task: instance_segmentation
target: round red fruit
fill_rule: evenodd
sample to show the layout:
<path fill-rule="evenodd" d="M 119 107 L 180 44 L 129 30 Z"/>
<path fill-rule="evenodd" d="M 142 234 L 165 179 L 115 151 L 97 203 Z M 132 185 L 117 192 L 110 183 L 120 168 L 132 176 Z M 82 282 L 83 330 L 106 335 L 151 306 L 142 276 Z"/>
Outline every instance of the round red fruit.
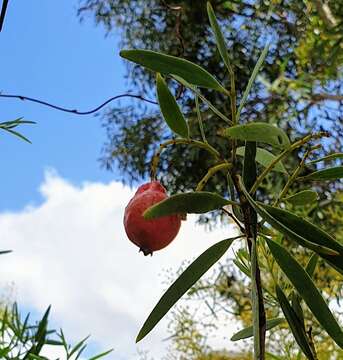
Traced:
<path fill-rule="evenodd" d="M 150 254 L 167 246 L 177 235 L 181 225 L 181 216 L 177 215 L 166 216 L 151 220 L 144 219 L 143 214 L 146 209 L 159 202 L 167 198 L 166 189 L 157 181 L 153 181 L 140 186 L 133 197 L 125 208 L 124 221 L 124 225 L 127 236 L 133 243 L 139 247 L 142 252 L 146 255 Z"/>

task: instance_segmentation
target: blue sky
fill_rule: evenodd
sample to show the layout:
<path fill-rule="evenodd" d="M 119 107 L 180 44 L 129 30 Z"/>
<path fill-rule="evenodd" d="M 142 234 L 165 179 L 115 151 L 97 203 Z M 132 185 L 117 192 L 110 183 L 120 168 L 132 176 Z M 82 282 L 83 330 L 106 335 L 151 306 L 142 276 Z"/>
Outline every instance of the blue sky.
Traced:
<path fill-rule="evenodd" d="M 93 19 L 89 19 L 80 24 L 76 16 L 78 1 L 63 0 L 55 1 L 10 1 L 3 30 L 0 36 L 1 56 L 0 61 L 1 82 L 0 89 L 2 93 L 20 94 L 38 98 L 60 105 L 81 110 L 86 110 L 94 107 L 108 98 L 125 90 L 123 61 L 119 58 L 118 39 L 113 36 L 105 38 L 103 28 L 94 26 Z M 92 116 L 77 116 L 60 112 L 35 104 L 0 98 L 1 122 L 21 117 L 38 122 L 36 125 L 22 127 L 21 131 L 32 141 L 30 145 L 4 133 L 1 134 L 1 166 L 2 172 L 0 192 L 0 210 L 18 209 L 29 202 L 36 203 L 40 201 L 37 189 L 43 177 L 43 170 L 47 167 L 56 168 L 62 176 L 76 183 L 86 179 L 90 181 L 109 181 L 114 175 L 100 168 L 98 161 L 102 145 L 106 139 L 105 130 L 101 128 L 99 119 Z"/>

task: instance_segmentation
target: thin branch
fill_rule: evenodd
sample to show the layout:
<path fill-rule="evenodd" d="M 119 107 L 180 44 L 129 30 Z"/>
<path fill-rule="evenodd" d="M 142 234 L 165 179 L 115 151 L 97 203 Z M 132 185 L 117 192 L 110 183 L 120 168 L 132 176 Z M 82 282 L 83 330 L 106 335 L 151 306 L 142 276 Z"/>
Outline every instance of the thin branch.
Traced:
<path fill-rule="evenodd" d="M 76 109 L 70 109 L 60 106 L 55 105 L 42 100 L 21 95 L 3 94 L 0 93 L 0 98 L 7 98 L 18 99 L 23 101 L 27 101 L 35 103 L 55 109 L 64 112 L 71 113 L 77 115 L 89 115 L 94 113 L 98 111 L 110 103 L 121 98 L 125 98 L 126 97 L 138 99 L 151 104 L 158 105 L 158 103 L 154 101 L 147 99 L 142 96 L 128 93 L 118 95 L 110 98 L 100 105 L 93 109 L 86 111 L 80 111 Z"/>
<path fill-rule="evenodd" d="M 327 100 L 338 101 L 343 101 L 343 95 L 337 94 L 321 93 L 317 93 L 319 94 L 313 94 L 311 100 L 314 103 Z"/>
<path fill-rule="evenodd" d="M 8 0 L 3 0 L 3 1 L 0 17 L 0 33 L 2 30 L 3 26 L 6 13 L 8 4 Z"/>

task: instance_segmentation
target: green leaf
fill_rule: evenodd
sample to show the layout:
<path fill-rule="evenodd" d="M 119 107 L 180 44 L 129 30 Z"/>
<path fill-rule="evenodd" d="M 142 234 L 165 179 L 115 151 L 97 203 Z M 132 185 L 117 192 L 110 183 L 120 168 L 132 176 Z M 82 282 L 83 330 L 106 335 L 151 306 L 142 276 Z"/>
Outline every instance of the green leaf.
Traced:
<path fill-rule="evenodd" d="M 275 225 L 271 224 L 275 228 L 287 235 L 292 239 L 296 241 L 301 245 L 309 248 L 314 251 L 327 261 L 330 265 L 334 265 L 334 267 L 343 270 L 343 246 L 327 233 L 308 221 L 288 211 L 277 208 L 267 205 L 262 205 L 265 210 L 280 224 L 283 226 L 278 228 Z M 302 245 L 301 242 L 301 238 L 307 242 Z M 311 244 L 311 247 L 307 245 Z"/>
<path fill-rule="evenodd" d="M 255 66 L 251 76 L 248 82 L 248 84 L 245 90 L 240 103 L 239 107 L 237 111 L 237 119 L 239 119 L 240 114 L 245 104 L 251 89 L 256 78 L 260 70 L 267 55 L 269 48 L 269 43 L 267 43 L 262 52 Z"/>
<path fill-rule="evenodd" d="M 167 124 L 171 130 L 182 137 L 187 138 L 189 137 L 189 130 L 188 125 L 174 97 L 170 91 L 165 81 L 158 72 L 156 79 L 157 91 L 158 100 L 162 114 Z"/>
<path fill-rule="evenodd" d="M 290 142 L 285 132 L 281 129 L 277 127 L 267 123 L 256 122 L 252 122 L 247 124 L 233 126 L 222 131 L 221 135 L 223 136 L 240 140 L 261 142 L 266 143 L 276 148 L 280 149 L 284 149 L 290 147 Z"/>
<path fill-rule="evenodd" d="M 227 46 L 226 46 L 224 37 L 222 33 L 216 17 L 212 6 L 210 2 L 207 2 L 207 11 L 210 23 L 215 36 L 216 42 L 218 49 L 219 52 L 224 62 L 224 63 L 228 69 L 231 69 L 230 60 L 229 58 Z"/>
<path fill-rule="evenodd" d="M 307 205 L 317 201 L 318 197 L 318 195 L 315 191 L 309 190 L 303 190 L 291 196 L 282 199 L 294 205 L 298 206 Z"/>
<path fill-rule="evenodd" d="M 289 252 L 280 245 L 270 239 L 266 239 L 269 248 L 274 258 L 280 267 L 309 308 L 318 321 L 336 343 L 339 347 L 343 348 L 343 333 L 339 325 L 327 305 L 325 301 L 308 274 L 295 259 L 291 256 Z"/>
<path fill-rule="evenodd" d="M 253 326 L 249 326 L 241 330 L 233 335 L 230 340 L 233 341 L 237 341 L 243 339 L 249 338 L 253 336 Z M 272 319 L 266 320 L 266 330 L 269 330 L 277 326 L 285 321 L 285 319 L 283 318 L 276 318 Z"/>
<path fill-rule="evenodd" d="M 245 143 L 245 153 L 243 167 L 243 174 L 242 174 L 244 186 L 249 189 L 252 187 L 256 180 L 257 173 L 256 162 L 255 160 L 256 156 L 256 142 L 252 142 L 250 141 Z"/>
<path fill-rule="evenodd" d="M 219 242 L 209 248 L 203 253 L 193 262 L 185 270 L 179 277 L 167 290 L 154 308 L 145 322 L 138 335 L 136 341 L 137 342 L 144 338 L 166 314 L 171 308 L 201 277 L 207 270 L 221 258 L 231 245 L 235 238 L 226 239 Z"/>
<path fill-rule="evenodd" d="M 184 79 L 191 84 L 201 87 L 217 90 L 226 94 L 228 93 L 227 91 L 211 74 L 201 67 L 187 60 L 172 56 L 148 50 L 121 50 L 120 56 L 145 67 L 153 71 L 166 75 L 176 75 Z"/>
<path fill-rule="evenodd" d="M 279 303 L 292 332 L 297 343 L 307 358 L 311 360 L 315 360 L 306 334 L 305 329 L 291 306 L 288 301 L 287 298 L 280 287 L 276 284 L 276 293 Z"/>
<path fill-rule="evenodd" d="M 342 256 L 341 252 L 343 247 L 326 233 L 307 221 L 285 210 L 255 202 L 241 183 L 243 192 L 252 206 L 261 217 L 276 229 L 298 243 L 298 244 L 314 251 L 327 260 L 336 263 L 342 262 Z"/>
<path fill-rule="evenodd" d="M 271 161 L 272 163 L 276 158 L 277 157 L 268 151 L 262 148 L 257 148 L 256 157 L 256 162 L 267 168 L 270 165 Z M 286 169 L 281 161 L 280 160 L 272 170 L 278 172 L 287 173 Z M 243 146 L 237 148 L 236 153 L 237 155 L 242 156 L 244 157 L 245 153 L 245 146 Z"/>
<path fill-rule="evenodd" d="M 334 160 L 339 158 L 343 158 L 343 153 L 333 153 L 335 154 L 331 154 L 309 162 L 309 164 L 313 164 L 323 161 L 327 161 Z"/>
<path fill-rule="evenodd" d="M 306 270 L 310 277 L 314 277 L 313 276 L 318 260 L 318 255 L 315 253 L 313 253 L 306 266 Z"/>
<path fill-rule="evenodd" d="M 20 133 L 9 128 L 2 128 L 2 129 L 23 140 L 31 144 L 31 141 L 23 135 Z"/>
<path fill-rule="evenodd" d="M 106 356 L 112 352 L 113 352 L 113 349 L 111 349 L 109 350 L 104 352 L 88 359 L 89 360 L 96 360 L 102 358 Z"/>
<path fill-rule="evenodd" d="M 343 178 L 343 166 L 336 166 L 338 167 L 329 168 L 317 171 L 310 174 L 306 176 L 298 178 L 298 180 L 309 180 L 314 181 L 333 180 L 337 180 Z"/>
<path fill-rule="evenodd" d="M 194 192 L 177 194 L 170 197 L 154 205 L 146 210 L 143 215 L 145 219 L 151 219 L 164 216 L 175 214 L 193 213 L 200 214 L 208 212 L 214 210 L 219 209 L 226 205 L 232 204 L 232 201 L 227 200 L 216 193 L 198 191 L 200 192 Z"/>

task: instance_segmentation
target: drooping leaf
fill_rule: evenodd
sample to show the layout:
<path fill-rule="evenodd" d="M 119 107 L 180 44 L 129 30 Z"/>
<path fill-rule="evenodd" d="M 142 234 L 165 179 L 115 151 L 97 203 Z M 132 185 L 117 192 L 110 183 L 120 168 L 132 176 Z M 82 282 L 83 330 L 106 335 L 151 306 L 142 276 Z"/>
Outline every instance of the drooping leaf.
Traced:
<path fill-rule="evenodd" d="M 299 346 L 308 359 L 315 360 L 315 358 L 313 354 L 306 334 L 305 329 L 302 324 L 295 312 L 289 303 L 285 295 L 280 287 L 276 284 L 276 292 L 278 300 L 282 310 L 291 330 L 296 341 Z"/>
<path fill-rule="evenodd" d="M 298 178 L 300 180 L 322 181 L 329 180 L 337 180 L 343 178 L 343 166 L 336 166 L 338 167 L 329 168 L 320 170 L 312 173 L 306 176 Z"/>
<path fill-rule="evenodd" d="M 138 335 L 136 341 L 137 342 L 144 338 L 156 325 L 179 299 L 196 283 L 207 270 L 221 258 L 231 245 L 235 238 L 226 239 L 219 242 L 209 248 L 203 253 L 193 262 L 185 270 L 179 277 L 166 291 L 152 311 L 145 322 Z"/>
<path fill-rule="evenodd" d="M 304 314 L 303 311 L 301 304 L 301 298 L 296 291 L 292 291 L 290 295 L 292 309 L 293 309 L 303 328 L 305 330 Z"/>
<path fill-rule="evenodd" d="M 221 135 L 223 136 L 240 140 L 261 142 L 262 143 L 266 143 L 276 148 L 280 149 L 284 149 L 290 147 L 290 142 L 285 132 L 281 129 L 268 123 L 252 122 L 247 124 L 233 126 L 226 129 L 222 131 Z"/>
<path fill-rule="evenodd" d="M 233 335 L 230 340 L 233 341 L 237 341 L 243 339 L 249 338 L 253 336 L 253 326 L 249 326 L 241 330 Z M 266 320 L 266 330 L 269 330 L 277 326 L 285 321 L 285 319 L 283 318 L 273 318 L 275 319 L 270 319 Z"/>
<path fill-rule="evenodd" d="M 307 221 L 285 210 L 262 204 L 254 201 L 242 184 L 242 189 L 245 195 L 252 206 L 261 217 L 277 230 L 286 235 L 291 239 L 295 241 L 300 245 L 310 249 L 314 251 L 327 260 L 337 263 L 341 262 L 342 253 L 340 253 L 342 246 L 338 243 L 326 233 Z M 296 224 L 296 228 L 292 225 Z"/>
<path fill-rule="evenodd" d="M 240 114 L 245 104 L 251 89 L 256 78 L 260 70 L 267 55 L 269 48 L 269 43 L 267 43 L 264 48 L 255 66 L 251 76 L 248 82 L 248 84 L 245 90 L 243 95 L 239 106 L 237 112 L 237 118 L 239 119 Z"/>
<path fill-rule="evenodd" d="M 212 30 L 213 30 L 215 37 L 218 50 L 227 68 L 231 67 L 230 63 L 230 59 L 228 54 L 228 50 L 225 41 L 224 37 L 222 33 L 216 17 L 212 6 L 210 2 L 207 2 L 207 11 Z"/>
<path fill-rule="evenodd" d="M 327 233 L 308 221 L 288 211 L 277 208 L 267 205 L 263 205 L 263 207 L 277 222 L 282 224 L 284 231 L 278 230 L 286 234 L 291 238 L 295 240 L 298 238 L 298 243 L 300 244 L 299 238 L 305 239 L 307 243 L 315 244 L 324 248 L 324 252 L 323 249 L 312 247 L 314 248 L 310 249 L 314 251 L 327 261 L 330 265 L 334 265 L 334 267 L 340 269 L 343 273 L 343 246 Z M 276 228 L 272 223 L 271 225 Z M 286 230 L 288 228 L 290 232 Z M 329 249 L 332 251 L 327 251 Z"/>
<path fill-rule="evenodd" d="M 314 164 L 323 161 L 327 161 L 334 160 L 339 158 L 343 158 L 343 153 L 335 153 L 328 155 L 314 160 L 309 162 L 309 164 Z"/>
<path fill-rule="evenodd" d="M 318 260 L 318 256 L 315 252 L 310 258 L 306 266 L 306 270 L 310 277 L 313 277 Z"/>
<path fill-rule="evenodd" d="M 175 214 L 193 213 L 200 214 L 208 212 L 214 210 L 219 209 L 224 206 L 232 203 L 232 202 L 215 193 L 202 191 L 197 192 L 183 193 L 174 195 L 154 205 L 146 210 L 143 215 L 147 219 L 151 219 L 159 217 L 164 216 Z"/>
<path fill-rule="evenodd" d="M 312 281 L 309 275 L 291 255 L 289 252 L 280 245 L 270 239 L 266 239 L 269 248 L 274 258 L 282 270 L 309 308 L 315 317 L 321 325 L 336 343 L 339 347 L 343 348 L 343 332 L 322 296 Z"/>
<path fill-rule="evenodd" d="M 156 79 L 157 93 L 159 105 L 164 118 L 167 124 L 171 130 L 182 137 L 187 138 L 189 135 L 189 130 L 188 125 L 174 97 L 170 91 L 165 81 L 158 72 Z"/>
<path fill-rule="evenodd" d="M 269 166 L 271 162 L 275 160 L 276 156 L 271 153 L 268 151 L 262 148 L 257 148 L 256 155 L 256 161 L 260 164 L 265 167 Z M 272 170 L 278 172 L 287 173 L 286 169 L 281 161 L 280 160 Z M 243 146 L 237 148 L 236 153 L 237 155 L 242 156 L 244 157 L 245 153 L 245 146 Z"/>
<path fill-rule="evenodd" d="M 201 67 L 187 60 L 180 58 L 156 52 L 148 50 L 121 50 L 120 56 L 145 67 L 153 71 L 166 75 L 176 75 L 184 79 L 191 84 L 202 87 L 213 89 L 227 94 L 227 91 L 211 74 Z"/>
<path fill-rule="evenodd" d="M 309 190 L 303 190 L 291 196 L 284 198 L 284 200 L 292 204 L 293 205 L 299 206 L 306 205 L 310 204 L 314 202 L 318 199 L 318 195 L 315 191 Z"/>

